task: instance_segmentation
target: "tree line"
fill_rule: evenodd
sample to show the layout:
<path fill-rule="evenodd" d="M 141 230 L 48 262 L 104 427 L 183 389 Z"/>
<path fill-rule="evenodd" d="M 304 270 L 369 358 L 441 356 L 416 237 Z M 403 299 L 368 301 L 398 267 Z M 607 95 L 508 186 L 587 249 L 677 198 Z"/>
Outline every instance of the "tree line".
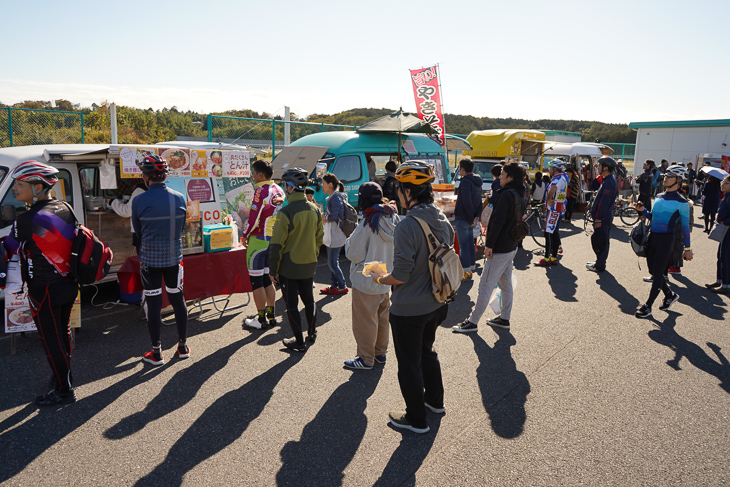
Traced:
<path fill-rule="evenodd" d="M 148 144 L 164 141 L 174 140 L 179 136 L 207 138 L 207 114 L 178 110 L 175 106 L 158 110 L 117 106 L 118 138 L 120 143 L 135 144 Z M 466 135 L 475 130 L 498 129 L 528 129 L 579 132 L 583 141 L 594 141 L 624 143 L 635 143 L 636 133 L 624 124 L 610 124 L 594 121 L 558 120 L 531 120 L 507 118 L 476 117 L 468 115 L 444 114 L 447 133 Z M 84 139 L 86 143 L 107 143 L 111 142 L 110 115 L 110 104 L 106 101 L 99 104 L 94 103 L 89 107 L 82 107 L 67 100 L 60 99 L 52 101 L 26 101 L 12 105 L 6 105 L 0 102 L 0 107 L 58 111 L 81 111 L 84 115 Z M 258 122 L 213 118 L 213 138 L 270 140 L 273 136 L 271 124 Z M 386 108 L 358 108 L 344 111 L 332 115 L 314 114 L 301 118 L 291 113 L 291 120 L 341 125 L 360 126 L 394 111 Z M 58 142 L 57 134 L 53 134 L 53 124 L 42 124 L 35 118 L 27 117 L 17 124 L 14 112 L 13 133 L 19 130 L 38 138 L 30 143 L 36 144 Z M 212 113 L 221 116 L 283 121 L 281 116 L 245 109 Z M 302 125 L 291 125 L 292 140 L 322 130 L 317 127 Z M 283 139 L 283 124 L 276 124 L 276 140 Z M 0 146 L 5 146 L 3 134 L 4 127 L 0 127 Z M 66 140 L 66 142 L 78 142 L 78 140 Z"/>

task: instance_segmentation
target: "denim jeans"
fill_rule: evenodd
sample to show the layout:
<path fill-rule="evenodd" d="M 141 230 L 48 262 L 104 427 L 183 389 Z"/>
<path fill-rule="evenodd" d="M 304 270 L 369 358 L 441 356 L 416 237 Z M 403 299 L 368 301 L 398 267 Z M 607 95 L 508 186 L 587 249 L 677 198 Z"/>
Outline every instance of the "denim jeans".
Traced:
<path fill-rule="evenodd" d="M 344 275 L 339 265 L 339 257 L 342 247 L 331 248 L 333 247 L 327 247 L 328 266 L 331 272 L 331 287 L 336 287 L 340 289 L 346 288 L 347 286 Z"/>
<path fill-rule="evenodd" d="M 455 220 L 455 228 L 458 240 L 460 253 L 460 261 L 465 272 L 472 270 L 476 262 L 475 241 L 473 234 L 474 229 L 468 222 L 460 220 Z"/>

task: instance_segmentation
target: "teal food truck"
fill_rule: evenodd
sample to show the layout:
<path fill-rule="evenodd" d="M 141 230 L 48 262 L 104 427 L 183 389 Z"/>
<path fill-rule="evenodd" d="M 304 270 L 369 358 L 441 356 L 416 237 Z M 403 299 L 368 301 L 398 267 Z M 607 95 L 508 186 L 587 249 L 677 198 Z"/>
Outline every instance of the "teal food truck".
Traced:
<path fill-rule="evenodd" d="M 281 151 L 273 161 L 274 171 L 273 179 L 279 179 L 286 169 L 294 167 L 301 167 L 309 171 L 312 179 L 316 179 L 325 173 L 334 173 L 344 185 L 350 203 L 356 206 L 359 186 L 369 180 L 368 159 L 373 159 L 376 169 L 376 182 L 381 182 L 386 176 L 385 166 L 388 161 L 422 160 L 433 165 L 437 184 L 451 182 L 444 151 L 440 145 L 425 135 L 406 133 L 360 133 L 352 131 L 334 131 L 313 134 L 303 137 Z M 315 201 L 323 205 L 326 197 L 319 184 L 315 187 Z"/>

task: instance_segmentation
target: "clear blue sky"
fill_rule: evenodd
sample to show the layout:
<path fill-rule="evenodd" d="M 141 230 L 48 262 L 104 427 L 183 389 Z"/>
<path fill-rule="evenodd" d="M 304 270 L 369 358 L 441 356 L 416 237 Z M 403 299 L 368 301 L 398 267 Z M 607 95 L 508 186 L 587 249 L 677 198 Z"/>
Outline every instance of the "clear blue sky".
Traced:
<path fill-rule="evenodd" d="M 287 104 L 296 115 L 337 112 L 360 107 L 416 109 L 407 69 L 440 63 L 444 112 L 477 116 L 595 120 L 617 122 L 730 118 L 728 42 L 729 0 L 661 1 L 526 0 L 518 2 L 469 1 L 409 2 L 374 0 L 367 2 L 303 1 L 137 1 L 15 2 L 0 0 L 0 102 L 63 98 L 86 107 L 105 100 L 139 108 L 176 107 L 203 113 L 246 108 L 274 113 Z"/>

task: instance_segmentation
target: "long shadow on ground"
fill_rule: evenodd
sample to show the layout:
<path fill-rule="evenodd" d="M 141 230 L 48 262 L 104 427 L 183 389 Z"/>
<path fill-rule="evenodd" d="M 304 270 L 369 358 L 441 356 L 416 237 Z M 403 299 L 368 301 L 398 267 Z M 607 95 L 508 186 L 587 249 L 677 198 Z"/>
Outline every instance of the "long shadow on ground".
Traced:
<path fill-rule="evenodd" d="M 517 343 L 511 332 L 504 330 L 497 330 L 499 338 L 491 348 L 478 333 L 469 334 L 474 343 L 474 348 L 480 364 L 477 370 L 477 380 L 482 396 L 483 405 L 489 416 L 493 431 L 500 437 L 509 439 L 518 437 L 522 434 L 526 420 L 526 411 L 525 406 L 527 397 L 531 390 L 530 384 L 523 372 L 518 371 L 510 349 Z"/>
<path fill-rule="evenodd" d="M 648 332 L 648 336 L 657 343 L 666 346 L 675 353 L 674 359 L 667 361 L 667 365 L 678 371 L 681 370 L 681 358 L 686 358 L 693 366 L 715 377 L 720 381 L 719 385 L 725 392 L 730 393 L 730 364 L 718 345 L 708 342 L 706 343 L 718 357 L 717 361 L 711 358 L 701 347 L 679 335 L 675 330 L 677 313 L 670 311 L 666 319 L 662 322 L 652 320 L 658 328 Z"/>
<path fill-rule="evenodd" d="M 597 281 L 601 290 L 618 302 L 618 306 L 622 313 L 629 314 L 633 314 L 636 310 L 639 304 L 639 300 L 634 296 L 628 292 L 624 286 L 620 284 L 610 272 L 606 271 L 598 274 Z M 648 294 L 649 290 L 647 289 L 646 293 Z"/>
<path fill-rule="evenodd" d="M 182 485 L 185 474 L 199 464 L 222 450 L 239 438 L 254 419 L 260 415 L 272 396 L 275 387 L 284 375 L 303 356 L 292 354 L 275 366 L 238 388 L 223 395 L 207 409 L 171 448 L 165 460 L 146 476 L 139 480 L 135 485 L 141 486 L 164 485 Z"/>
<path fill-rule="evenodd" d="M 368 422 L 365 413 L 368 398 L 374 393 L 383 371 L 382 365 L 368 371 L 355 371 L 348 381 L 339 386 L 329 398 L 312 421 L 305 426 L 300 441 L 289 441 L 281 451 L 282 466 L 277 475 L 277 486 L 334 486 L 343 485 L 344 471 L 351 461 L 358 449 L 366 432 Z"/>
<path fill-rule="evenodd" d="M 379 479 L 374 483 L 374 487 L 405 486 L 416 486 L 416 474 L 430 451 L 440 428 L 442 415 L 429 414 L 433 418 L 429 420 L 430 432 L 423 434 L 419 434 L 408 431 L 399 430 L 404 435 L 398 447 L 391 456 Z"/>

